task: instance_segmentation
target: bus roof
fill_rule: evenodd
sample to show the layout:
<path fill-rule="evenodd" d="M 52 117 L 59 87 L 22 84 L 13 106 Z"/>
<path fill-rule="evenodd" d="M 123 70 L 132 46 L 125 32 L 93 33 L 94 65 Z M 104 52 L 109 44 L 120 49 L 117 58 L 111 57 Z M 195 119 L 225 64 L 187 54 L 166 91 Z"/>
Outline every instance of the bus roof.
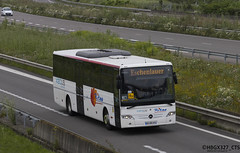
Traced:
<path fill-rule="evenodd" d="M 119 68 L 138 67 L 153 66 L 172 65 L 172 63 L 170 62 L 155 59 L 144 57 L 139 56 L 131 55 L 131 53 L 127 51 L 116 49 L 72 49 L 70 50 L 66 50 L 54 51 L 53 55 L 57 55 L 75 59 L 90 62 L 108 66 L 113 67 Z"/>

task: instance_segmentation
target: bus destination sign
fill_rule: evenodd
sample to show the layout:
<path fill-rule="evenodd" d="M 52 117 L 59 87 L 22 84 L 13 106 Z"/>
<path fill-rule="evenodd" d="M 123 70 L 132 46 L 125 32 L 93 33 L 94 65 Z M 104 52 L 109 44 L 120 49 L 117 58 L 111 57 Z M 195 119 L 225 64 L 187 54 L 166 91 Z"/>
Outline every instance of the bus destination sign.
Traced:
<path fill-rule="evenodd" d="M 157 68 L 153 69 L 151 68 L 147 69 L 143 68 L 145 69 L 131 69 L 130 72 L 130 76 L 138 76 L 153 75 L 159 75 L 164 74 L 164 69 L 162 68 Z"/>

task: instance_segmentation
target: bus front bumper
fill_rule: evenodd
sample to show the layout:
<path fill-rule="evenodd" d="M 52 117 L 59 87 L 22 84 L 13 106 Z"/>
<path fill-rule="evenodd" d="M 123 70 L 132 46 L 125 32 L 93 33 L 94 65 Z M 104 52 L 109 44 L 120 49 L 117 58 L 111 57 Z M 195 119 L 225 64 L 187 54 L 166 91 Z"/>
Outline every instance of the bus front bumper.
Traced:
<path fill-rule="evenodd" d="M 121 118 L 121 128 L 125 128 L 140 127 L 146 127 L 157 126 L 164 125 L 175 124 L 176 122 L 176 116 L 174 113 L 174 115 L 166 117 L 161 118 L 143 119 L 135 119 L 132 117 L 127 117 Z"/>

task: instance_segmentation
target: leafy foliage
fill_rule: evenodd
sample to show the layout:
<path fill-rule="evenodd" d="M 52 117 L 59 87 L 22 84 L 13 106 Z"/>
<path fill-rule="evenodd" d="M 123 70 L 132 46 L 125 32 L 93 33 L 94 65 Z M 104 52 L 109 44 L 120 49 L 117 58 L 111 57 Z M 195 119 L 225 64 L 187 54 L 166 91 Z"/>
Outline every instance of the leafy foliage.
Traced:
<path fill-rule="evenodd" d="M 208 14 L 225 15 L 240 16 L 240 1 L 234 0 L 216 0 L 211 2 L 207 4 L 206 3 L 202 3 L 200 6 L 200 10 L 203 12 L 201 13 Z"/>

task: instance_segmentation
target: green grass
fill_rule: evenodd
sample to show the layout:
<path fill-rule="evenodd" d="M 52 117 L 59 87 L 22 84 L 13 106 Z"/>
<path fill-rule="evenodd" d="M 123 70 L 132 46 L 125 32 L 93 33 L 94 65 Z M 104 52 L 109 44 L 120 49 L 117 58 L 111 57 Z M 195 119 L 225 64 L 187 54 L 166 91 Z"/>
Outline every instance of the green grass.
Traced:
<path fill-rule="evenodd" d="M 11 67 L 19 68 L 25 70 L 29 72 L 33 72 L 32 73 L 48 77 L 49 78 L 53 77 L 52 76 L 52 72 L 37 68 L 23 64 L 16 62 L 3 59 L 0 59 L 0 63 L 4 65 L 13 66 Z"/>
<path fill-rule="evenodd" d="M 237 0 L 68 0 L 70 1 L 86 3 L 105 5 L 116 6 L 133 7 L 138 8 L 149 9 L 159 11 L 163 11 L 163 10 L 171 12 L 186 12 L 207 14 L 224 15 L 239 16 L 240 14 L 239 10 L 240 2 Z"/>
<path fill-rule="evenodd" d="M 52 52 L 56 50 L 68 49 L 81 48 L 118 48 L 127 49 L 131 48 L 132 51 L 141 55 L 147 55 L 146 50 L 148 47 L 152 48 L 152 45 L 148 43 L 137 43 L 133 44 L 119 38 L 114 35 L 109 31 L 106 31 L 106 34 L 98 33 L 94 33 L 83 31 L 74 32 L 70 34 L 65 35 L 57 34 L 51 31 L 41 32 L 34 30 L 28 29 L 24 29 L 22 25 L 17 25 L 7 26 L 5 20 L 0 28 L 0 37 L 6 39 L 0 39 L 0 52 L 6 54 L 28 60 L 47 65 L 52 66 Z"/>
<path fill-rule="evenodd" d="M 176 71 L 180 83 L 176 85 L 176 100 L 212 109 L 224 110 L 240 114 L 240 66 L 214 62 L 208 62 L 198 59 L 191 59 L 185 58 L 180 55 L 173 54 L 161 48 L 154 47 L 150 42 L 141 42 L 131 43 L 116 36 L 109 31 L 105 33 L 95 33 L 83 31 L 74 32 L 69 34 L 57 34 L 51 31 L 41 32 L 34 30 L 26 29 L 21 25 L 14 25 L 10 26 L 5 24 L 6 20 L 0 27 L 0 37 L 5 39 L 0 39 L 0 53 L 11 55 L 50 66 L 52 66 L 52 52 L 56 50 L 84 48 L 98 48 L 102 49 L 107 48 L 116 48 L 130 51 L 132 54 L 164 60 L 172 62 L 174 67 L 174 71 Z"/>
<path fill-rule="evenodd" d="M 17 134 L 12 130 L 0 124 L 0 153 L 52 153 L 52 152 L 44 148 L 40 145 L 36 143 L 32 142 L 28 139 L 23 136 L 21 136 Z"/>
<path fill-rule="evenodd" d="M 181 109 L 177 108 L 176 111 L 178 116 L 182 116 L 188 119 L 198 121 L 200 119 L 200 115 L 199 115 L 195 112 L 193 112 Z"/>
<path fill-rule="evenodd" d="M 95 4 L 102 5 L 114 6 L 125 7 L 139 8 L 148 9 L 160 9 L 160 7 L 159 0 L 69 0 L 69 1 L 85 3 Z"/>

